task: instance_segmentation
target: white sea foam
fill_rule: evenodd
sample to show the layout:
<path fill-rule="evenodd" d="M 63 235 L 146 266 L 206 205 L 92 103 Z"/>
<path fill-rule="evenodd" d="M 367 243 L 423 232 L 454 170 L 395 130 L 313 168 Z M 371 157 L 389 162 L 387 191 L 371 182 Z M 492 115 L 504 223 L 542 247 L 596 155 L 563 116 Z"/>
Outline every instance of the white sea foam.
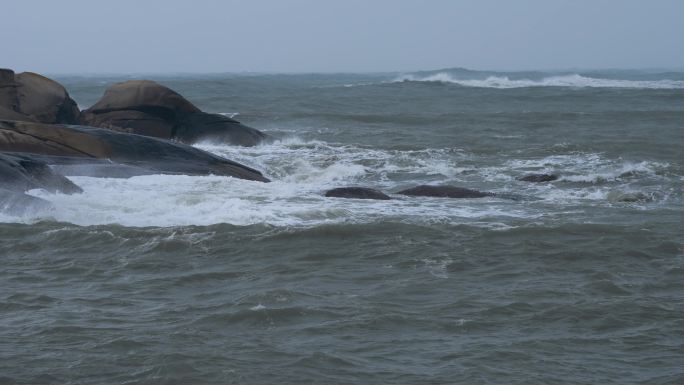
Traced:
<path fill-rule="evenodd" d="M 75 177 L 71 179 L 84 189 L 84 193 L 71 195 L 50 194 L 40 190 L 31 190 L 31 194 L 51 201 L 56 209 L 41 215 L 42 220 L 46 218 L 82 225 L 90 225 L 116 223 L 128 226 L 158 226 L 203 225 L 222 223 L 245 225 L 264 223 L 281 226 L 310 226 L 331 223 L 363 223 L 383 219 L 413 222 L 466 222 L 471 219 L 508 218 L 524 217 L 530 214 L 523 210 L 506 208 L 501 201 L 494 199 L 477 200 L 466 204 L 452 200 L 422 198 L 419 205 L 414 198 L 379 201 L 333 199 L 322 197 L 322 187 L 316 183 L 305 183 L 278 181 L 266 184 L 227 177 L 207 176 L 152 175 L 121 179 Z"/>
<path fill-rule="evenodd" d="M 647 161 L 637 162 L 607 159 L 598 154 L 584 154 L 555 155 L 537 159 L 522 159 L 509 161 L 504 165 L 514 170 L 534 172 L 553 173 L 560 174 L 559 181 L 594 183 L 617 181 L 627 181 L 634 178 L 646 176 L 656 178 L 670 166 L 666 163 Z"/>
<path fill-rule="evenodd" d="M 239 112 L 219 112 L 219 114 L 225 116 L 229 118 L 233 118 L 239 115 Z"/>
<path fill-rule="evenodd" d="M 505 228 L 516 225 L 516 221 L 554 215 L 532 203 L 522 204 L 499 198 L 460 200 L 433 198 L 412 198 L 397 196 L 392 201 L 380 201 L 325 198 L 322 193 L 331 188 L 345 186 L 369 186 L 390 193 L 419 184 L 442 183 L 478 188 L 501 193 L 512 193 L 540 197 L 542 203 L 608 202 L 608 194 L 622 184 L 645 177 L 656 177 L 666 165 L 653 162 L 632 163 L 604 158 L 598 154 L 578 154 L 558 155 L 537 159 L 519 159 L 486 166 L 467 166 L 479 162 L 476 156 L 455 148 L 416 150 L 388 150 L 289 138 L 274 143 L 248 148 L 204 143 L 198 147 L 262 170 L 273 182 L 263 183 L 218 176 L 151 175 L 123 179 L 109 178 L 71 177 L 73 181 L 84 189 L 84 193 L 72 195 L 50 194 L 41 190 L 33 190 L 28 193 L 52 202 L 55 209 L 21 218 L 0 217 L 2 222 L 50 219 L 82 225 L 94 225 L 115 223 L 130 226 L 175 226 L 225 223 L 237 225 L 268 224 L 279 226 L 313 226 L 332 223 L 366 223 L 378 221 L 393 221 L 424 224 L 463 223 L 489 228 Z M 516 181 L 517 176 L 541 170 L 548 172 L 561 172 L 560 187 L 553 184 L 532 184 Z M 605 186 L 600 181 L 610 182 Z"/>
<path fill-rule="evenodd" d="M 393 80 L 393 82 L 402 82 L 406 81 L 419 82 L 432 82 L 451 83 L 469 87 L 506 89 L 513 88 L 544 87 L 611 88 L 656 89 L 680 89 L 684 88 L 684 81 L 678 80 L 635 80 L 595 78 L 583 76 L 576 74 L 546 77 L 539 80 L 525 79 L 511 79 L 506 76 L 491 76 L 484 79 L 464 79 L 455 77 L 446 72 L 441 72 L 435 74 L 426 76 L 402 75 Z"/>

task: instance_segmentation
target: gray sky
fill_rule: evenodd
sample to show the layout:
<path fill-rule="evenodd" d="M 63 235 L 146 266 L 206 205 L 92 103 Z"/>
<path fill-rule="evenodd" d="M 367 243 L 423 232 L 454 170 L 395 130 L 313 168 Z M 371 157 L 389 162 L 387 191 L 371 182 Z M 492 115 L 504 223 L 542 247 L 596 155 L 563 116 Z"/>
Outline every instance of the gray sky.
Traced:
<path fill-rule="evenodd" d="M 212 72 L 252 71 L 263 72 L 402 71 L 451 67 L 483 69 L 654 68 L 684 68 L 684 0 L 272 0 L 120 0 L 112 1 L 84 0 L 12 0 L 2 4 L 0 67 L 51 73 Z"/>

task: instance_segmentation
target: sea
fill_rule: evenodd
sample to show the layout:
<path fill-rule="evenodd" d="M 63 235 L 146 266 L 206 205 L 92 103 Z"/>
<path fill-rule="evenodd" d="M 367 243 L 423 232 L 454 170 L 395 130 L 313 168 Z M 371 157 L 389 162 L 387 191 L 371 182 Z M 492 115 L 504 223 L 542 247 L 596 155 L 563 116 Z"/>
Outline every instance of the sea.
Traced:
<path fill-rule="evenodd" d="M 95 103 L 110 84 L 130 79 L 149 78 L 174 89 L 203 110 L 230 116 L 274 138 L 254 148 L 203 142 L 194 146 L 260 170 L 273 182 L 263 183 L 218 176 L 153 175 L 122 178 L 69 177 L 85 191 L 72 196 L 31 190 L 29 194 L 51 201 L 55 208 L 18 217 L 0 216 L 0 384 L 684 384 L 684 71 L 622 70 L 496 72 L 456 68 L 432 71 L 355 74 L 279 74 L 245 73 L 208 74 L 54 75 L 83 109 Z M 458 186 L 497 194 L 491 197 L 472 199 L 405 197 L 395 192 L 422 184 Z M 371 187 L 391 195 L 390 201 L 325 198 L 326 189 L 352 186 Z M 554 173 L 559 179 L 545 183 L 522 182 L 518 178 L 531 173 Z"/>

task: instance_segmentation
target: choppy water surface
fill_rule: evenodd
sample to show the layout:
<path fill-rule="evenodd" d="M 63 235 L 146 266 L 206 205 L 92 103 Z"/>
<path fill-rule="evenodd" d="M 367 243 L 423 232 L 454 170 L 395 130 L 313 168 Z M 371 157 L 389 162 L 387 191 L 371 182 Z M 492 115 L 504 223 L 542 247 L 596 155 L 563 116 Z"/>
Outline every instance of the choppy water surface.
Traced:
<path fill-rule="evenodd" d="M 262 170 L 274 182 L 265 184 L 222 177 L 146 176 L 127 179 L 71 177 L 85 192 L 79 195 L 52 195 L 36 189 L 30 193 L 52 201 L 57 209 L 20 218 L 0 216 L 0 384 L 208 384 L 315 383 L 326 384 L 503 383 L 584 384 L 611 383 L 680 384 L 684 376 L 684 74 L 623 71 L 576 73 L 495 73 L 449 70 L 410 74 L 147 76 L 174 88 L 205 110 L 228 114 L 279 139 L 252 149 L 202 143 L 197 146 Z M 374 187 L 389 193 L 422 184 L 446 183 L 517 197 L 462 200 L 399 197 L 391 201 L 366 201 L 326 198 L 321 195 L 328 188 L 356 185 Z M 92 105 L 108 85 L 122 77 L 59 77 L 82 107 Z M 561 179 L 547 184 L 529 184 L 516 179 L 530 172 L 558 173 Z"/>

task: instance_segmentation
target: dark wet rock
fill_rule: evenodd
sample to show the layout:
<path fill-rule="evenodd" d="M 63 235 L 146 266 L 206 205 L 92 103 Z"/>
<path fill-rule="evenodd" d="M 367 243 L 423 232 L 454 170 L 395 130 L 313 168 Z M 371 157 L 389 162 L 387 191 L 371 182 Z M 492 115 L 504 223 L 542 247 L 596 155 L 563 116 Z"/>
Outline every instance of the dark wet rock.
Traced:
<path fill-rule="evenodd" d="M 246 126 L 230 118 L 217 114 L 211 114 L 203 112 L 176 92 L 156 82 L 145 80 L 135 80 L 112 85 L 97 103 L 82 113 L 81 124 L 166 139 L 173 139 L 187 143 L 193 143 L 202 140 L 211 140 L 223 143 L 246 146 L 253 146 L 265 139 L 266 135 L 255 129 Z"/>
<path fill-rule="evenodd" d="M 267 139 L 267 135 L 256 129 L 246 126 L 231 118 L 218 114 L 200 113 L 191 113 L 182 115 L 179 119 L 174 132 L 174 138 L 183 142 L 190 143 L 194 143 L 202 140 L 206 140 L 243 146 L 254 146 L 262 142 Z"/>
<path fill-rule="evenodd" d="M 108 178 L 128 178 L 136 176 L 159 174 L 160 172 L 152 169 L 143 167 L 144 164 L 137 165 L 131 164 L 122 164 L 106 159 L 79 157 L 71 157 L 37 154 L 29 154 L 35 159 L 40 160 L 48 164 L 56 172 L 63 175 L 70 176 L 107 177 Z"/>
<path fill-rule="evenodd" d="M 553 174 L 528 174 L 518 179 L 518 180 L 528 182 L 536 183 L 540 183 L 554 181 L 558 179 L 558 176 Z"/>
<path fill-rule="evenodd" d="M 174 135 L 174 125 L 168 121 L 164 119 L 144 112 L 132 110 L 126 110 L 124 111 L 112 111 L 98 114 L 87 112 L 83 112 L 81 116 L 81 124 L 94 127 L 111 129 L 116 131 L 160 138 L 165 139 L 171 139 Z"/>
<path fill-rule="evenodd" d="M 10 70 L 0 70 L 0 118 L 24 121 L 36 121 L 46 123 L 56 123 L 73 124 L 78 122 L 80 112 L 74 100 L 69 95 L 63 86 L 53 80 L 32 72 L 25 72 L 17 74 Z"/>
<path fill-rule="evenodd" d="M 492 193 L 482 192 L 465 188 L 450 186 L 422 185 L 401 191 L 396 194 L 411 196 L 439 197 L 452 198 L 478 198 L 492 196 Z"/>
<path fill-rule="evenodd" d="M 16 111 L 6 107 L 7 106 L 0 105 L 0 120 L 16 120 L 21 121 L 36 122 L 36 120 L 28 116 Z"/>
<path fill-rule="evenodd" d="M 37 123 L 9 121 L 0 121 L 0 151 L 23 152 L 61 157 L 85 158 L 86 163 L 94 158 L 109 160 L 113 162 L 149 170 L 156 173 L 196 175 L 214 175 L 231 176 L 243 179 L 267 182 L 268 180 L 258 171 L 238 163 L 214 155 L 187 145 L 145 136 L 122 133 L 110 130 L 83 126 L 49 125 Z"/>
<path fill-rule="evenodd" d="M 9 69 L 4 69 L 0 68 L 0 107 L 15 112 L 19 109 L 16 89 L 17 86 L 14 79 L 15 75 L 13 71 Z M 2 110 L 0 110 L 0 114 L 2 114 Z"/>
<path fill-rule="evenodd" d="M 50 192 L 59 192 L 68 194 L 79 193 L 83 190 L 65 177 L 52 170 L 44 161 L 32 158 L 30 154 L 12 154 L 0 153 L 0 186 L 4 189 L 19 192 L 40 188 Z"/>
<path fill-rule="evenodd" d="M 48 201 L 19 192 L 10 190 L 0 187 L 0 213 L 15 216 L 21 216 L 40 211 L 47 210 L 53 207 Z"/>
<path fill-rule="evenodd" d="M 343 187 L 341 188 L 335 188 L 328 191 L 325 194 L 326 197 L 364 199 L 389 200 L 392 199 L 387 195 L 380 191 L 374 189 L 361 187 Z"/>

